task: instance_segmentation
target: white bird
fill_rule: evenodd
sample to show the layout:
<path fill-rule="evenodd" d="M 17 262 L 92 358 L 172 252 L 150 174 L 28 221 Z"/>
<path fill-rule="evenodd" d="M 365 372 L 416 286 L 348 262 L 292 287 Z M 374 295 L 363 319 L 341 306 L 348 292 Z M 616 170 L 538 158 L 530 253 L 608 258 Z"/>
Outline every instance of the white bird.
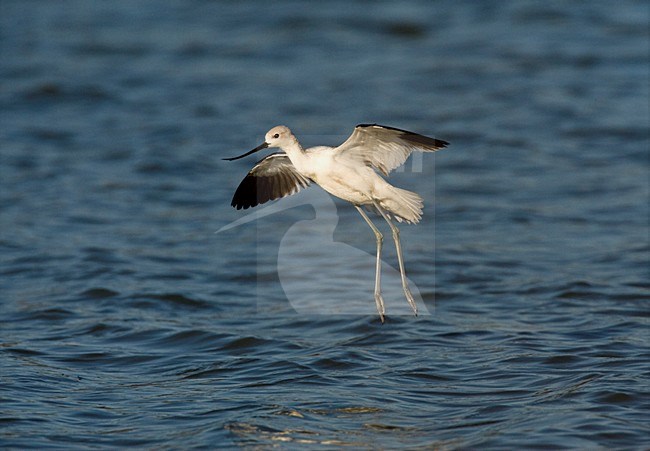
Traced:
<path fill-rule="evenodd" d="M 398 228 L 392 222 L 391 217 L 399 222 L 418 223 L 422 216 L 423 200 L 418 194 L 392 186 L 379 173 L 388 176 L 389 172 L 402 165 L 413 151 L 432 152 L 448 146 L 448 142 L 399 129 L 375 124 L 360 124 L 344 143 L 337 147 L 320 146 L 304 149 L 287 126 L 276 126 L 266 133 L 264 143 L 241 156 L 224 159 L 230 161 L 239 159 L 264 149 L 275 147 L 280 148 L 281 152 L 274 153 L 259 161 L 248 173 L 235 192 L 231 205 L 238 209 L 244 209 L 296 193 L 314 182 L 331 194 L 353 204 L 375 234 L 377 247 L 374 298 L 381 322 L 384 322 L 385 309 L 381 291 L 381 256 L 383 236 L 361 206 L 377 212 L 385 219 L 391 229 L 396 248 L 403 290 L 407 300 L 417 316 L 417 307 L 408 285 L 405 273 Z"/>

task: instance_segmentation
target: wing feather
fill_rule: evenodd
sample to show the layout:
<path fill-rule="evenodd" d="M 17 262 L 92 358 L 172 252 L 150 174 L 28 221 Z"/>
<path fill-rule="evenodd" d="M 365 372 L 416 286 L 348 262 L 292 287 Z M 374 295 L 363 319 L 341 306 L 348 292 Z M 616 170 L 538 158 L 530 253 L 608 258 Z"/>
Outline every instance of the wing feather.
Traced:
<path fill-rule="evenodd" d="M 311 181 L 297 171 L 286 154 L 281 151 L 270 155 L 258 162 L 249 172 L 239 185 L 230 204 L 237 209 L 246 209 L 273 200 L 297 193 L 303 188 L 308 187 Z"/>
<path fill-rule="evenodd" d="M 432 152 L 446 147 L 449 143 L 439 139 L 432 138 L 401 129 L 375 124 L 361 124 L 356 126 L 354 131 L 350 137 L 336 149 L 338 154 L 347 157 L 361 160 L 365 164 L 371 166 L 387 176 L 389 172 L 402 165 L 413 151 Z"/>

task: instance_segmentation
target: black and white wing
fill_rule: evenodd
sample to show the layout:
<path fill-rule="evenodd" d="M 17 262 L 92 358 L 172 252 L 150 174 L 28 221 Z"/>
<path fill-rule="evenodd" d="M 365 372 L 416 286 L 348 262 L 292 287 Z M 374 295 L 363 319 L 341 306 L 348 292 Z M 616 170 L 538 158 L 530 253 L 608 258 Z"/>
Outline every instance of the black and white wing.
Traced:
<path fill-rule="evenodd" d="M 246 209 L 273 200 L 294 194 L 310 184 L 310 180 L 299 173 L 295 168 L 286 154 L 281 151 L 270 155 L 259 161 L 249 172 L 239 185 L 230 204 L 237 209 Z"/>
<path fill-rule="evenodd" d="M 403 164 L 413 151 L 432 152 L 446 147 L 449 143 L 445 141 L 428 137 L 404 130 L 376 124 L 361 124 L 356 126 L 352 135 L 342 144 L 336 150 L 340 155 L 360 160 L 386 175 L 391 171 Z"/>

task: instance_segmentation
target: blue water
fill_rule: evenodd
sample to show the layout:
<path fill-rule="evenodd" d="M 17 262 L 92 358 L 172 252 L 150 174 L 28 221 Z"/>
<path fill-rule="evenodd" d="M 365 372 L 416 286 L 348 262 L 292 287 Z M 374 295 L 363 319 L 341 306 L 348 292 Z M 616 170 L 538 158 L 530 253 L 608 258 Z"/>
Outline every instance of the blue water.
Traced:
<path fill-rule="evenodd" d="M 227 448 L 592 449 L 646 449 L 650 446 L 648 321 L 650 302 L 649 177 L 649 9 L 646 2 L 429 1 L 393 2 L 22 1 L 0 1 L 0 448 L 143 448 L 150 449 Z M 256 158 L 221 161 L 259 145 L 269 127 L 289 125 L 304 145 L 340 144 L 358 123 L 372 122 L 408 129 L 450 141 L 450 148 L 414 160 L 389 178 L 395 185 L 421 193 L 426 212 L 420 225 L 401 227 L 407 272 L 422 307 L 419 317 L 411 315 L 401 292 L 390 234 L 386 232 L 383 285 L 387 322 L 381 326 L 372 301 L 374 236 L 353 208 L 312 188 L 259 210 L 259 217 L 230 208 L 231 195 Z M 243 217 L 246 223 L 214 233 Z"/>

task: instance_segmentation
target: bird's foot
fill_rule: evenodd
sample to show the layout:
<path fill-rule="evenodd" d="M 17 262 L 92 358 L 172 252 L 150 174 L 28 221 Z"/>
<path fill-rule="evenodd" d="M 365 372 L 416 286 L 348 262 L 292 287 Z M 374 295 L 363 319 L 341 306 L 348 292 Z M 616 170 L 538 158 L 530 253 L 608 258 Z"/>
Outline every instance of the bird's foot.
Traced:
<path fill-rule="evenodd" d="M 417 306 L 413 296 L 410 290 L 407 286 L 404 286 L 404 292 L 407 300 L 414 312 L 414 315 L 417 316 L 418 312 Z"/>
<path fill-rule="evenodd" d="M 382 297 L 380 293 L 376 292 L 375 295 L 375 299 L 377 310 L 379 314 L 382 325 L 383 324 L 385 320 L 385 313 L 384 302 Z"/>

